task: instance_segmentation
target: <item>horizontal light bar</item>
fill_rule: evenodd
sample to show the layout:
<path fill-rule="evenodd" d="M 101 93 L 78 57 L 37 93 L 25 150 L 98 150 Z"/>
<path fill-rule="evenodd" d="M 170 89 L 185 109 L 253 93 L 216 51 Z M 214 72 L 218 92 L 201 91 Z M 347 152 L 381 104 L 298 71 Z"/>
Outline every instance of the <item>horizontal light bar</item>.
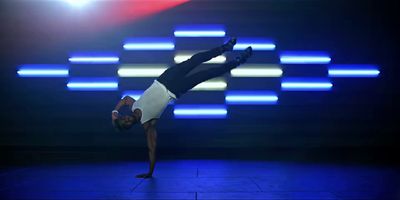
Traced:
<path fill-rule="evenodd" d="M 248 64 L 248 65 L 245 64 L 241 66 L 230 71 L 232 77 L 281 77 L 283 73 L 282 69 L 277 65 L 252 65 Z"/>
<path fill-rule="evenodd" d="M 18 75 L 22 77 L 66 77 L 69 75 L 69 71 L 67 70 L 18 70 Z"/>
<path fill-rule="evenodd" d="M 174 44 L 170 43 L 150 43 L 152 44 L 144 43 L 134 43 L 136 44 L 130 43 L 126 43 L 128 44 L 124 44 L 123 48 L 126 50 L 174 50 L 175 46 Z"/>
<path fill-rule="evenodd" d="M 115 56 L 101 56 L 85 55 L 82 55 L 78 56 L 72 56 L 69 58 L 69 62 L 71 63 L 78 64 L 112 64 L 119 63 L 119 57 Z"/>
<path fill-rule="evenodd" d="M 333 86 L 332 85 L 331 83 L 311 83 L 293 82 L 283 82 L 282 84 L 282 88 L 285 89 L 296 89 L 294 90 L 301 89 L 299 90 L 304 89 L 329 89 Z"/>
<path fill-rule="evenodd" d="M 207 118 L 226 118 L 227 114 L 227 110 L 225 106 L 221 105 L 176 105 L 174 109 L 174 114 L 175 118 L 198 118 L 202 119 Z"/>
<path fill-rule="evenodd" d="M 161 75 L 167 68 L 166 65 L 156 65 L 140 64 L 134 65 L 122 65 L 120 69 L 118 71 L 118 75 L 121 77 L 157 77 Z"/>
<path fill-rule="evenodd" d="M 234 47 L 234 50 L 243 50 L 247 48 L 249 46 L 251 46 L 253 50 L 275 50 L 276 46 L 271 40 L 263 38 L 239 38 L 237 39 L 237 43 Z"/>
<path fill-rule="evenodd" d="M 332 89 L 333 85 L 330 81 L 326 79 L 308 78 L 301 79 L 295 78 L 289 78 L 282 80 L 281 86 L 282 90 L 291 91 L 327 91 Z"/>
<path fill-rule="evenodd" d="M 327 64 L 331 62 L 331 58 L 326 53 L 318 52 L 285 52 L 280 55 L 280 62 L 283 64 Z"/>
<path fill-rule="evenodd" d="M 243 50 L 250 46 L 251 46 L 253 50 L 273 50 L 277 47 L 276 46 L 275 44 L 267 44 L 251 43 L 239 43 L 234 46 L 234 50 Z"/>
<path fill-rule="evenodd" d="M 175 29 L 174 33 L 175 37 L 224 37 L 226 33 L 225 32 L 224 27 L 219 25 L 194 25 L 190 26 L 180 26 Z"/>
<path fill-rule="evenodd" d="M 332 77 L 376 77 L 379 75 L 380 71 L 378 70 L 339 70 L 331 69 L 333 70 L 329 70 L 329 76 Z"/>
<path fill-rule="evenodd" d="M 226 81 L 222 80 L 209 80 L 204 82 L 203 82 L 197 85 L 193 88 L 190 90 L 195 91 L 221 91 L 226 89 L 227 85 Z"/>
<path fill-rule="evenodd" d="M 380 73 L 377 66 L 371 65 L 331 65 L 330 67 L 329 65 L 328 75 L 331 77 L 377 77 Z"/>
<path fill-rule="evenodd" d="M 79 78 L 81 79 L 71 79 L 67 84 L 67 86 L 69 90 L 83 91 L 109 91 L 118 90 L 118 81 L 115 79 L 109 79 L 89 78 L 85 79 Z"/>
<path fill-rule="evenodd" d="M 227 104 L 241 104 L 239 105 L 248 104 L 276 104 L 278 100 L 278 97 L 276 93 L 271 91 L 228 91 L 225 96 L 225 100 Z"/>
<path fill-rule="evenodd" d="M 204 63 L 207 64 L 216 64 L 225 63 L 226 61 L 226 57 L 224 55 L 218 56 Z M 191 58 L 192 56 L 192 54 L 177 54 L 174 58 L 175 63 L 180 63 L 185 61 Z"/>
<path fill-rule="evenodd" d="M 17 72 L 17 74 L 21 77 L 68 77 L 69 73 L 68 67 L 65 65 L 57 65 L 37 64 L 33 64 L 29 65 L 24 65 L 20 66 Z"/>
<path fill-rule="evenodd" d="M 174 33 L 175 37 L 224 37 L 225 35 L 225 31 L 220 30 L 208 31 L 202 31 L 198 30 L 200 31 L 175 31 Z"/>
<path fill-rule="evenodd" d="M 125 41 L 123 48 L 126 50 L 174 50 L 175 46 L 174 41 L 170 38 L 161 38 L 157 37 L 153 38 L 142 38 L 138 37 L 140 38 L 131 38 Z"/>

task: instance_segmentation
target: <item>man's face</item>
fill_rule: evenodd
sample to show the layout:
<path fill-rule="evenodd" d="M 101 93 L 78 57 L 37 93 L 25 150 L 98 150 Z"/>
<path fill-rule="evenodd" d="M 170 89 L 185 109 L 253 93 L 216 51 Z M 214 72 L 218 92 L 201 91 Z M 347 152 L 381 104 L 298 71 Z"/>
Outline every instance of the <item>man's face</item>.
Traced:
<path fill-rule="evenodd" d="M 119 123 L 123 129 L 127 129 L 126 130 L 130 128 L 136 123 L 137 123 L 137 120 L 132 116 L 128 115 L 124 115 L 124 116 L 119 117 Z"/>

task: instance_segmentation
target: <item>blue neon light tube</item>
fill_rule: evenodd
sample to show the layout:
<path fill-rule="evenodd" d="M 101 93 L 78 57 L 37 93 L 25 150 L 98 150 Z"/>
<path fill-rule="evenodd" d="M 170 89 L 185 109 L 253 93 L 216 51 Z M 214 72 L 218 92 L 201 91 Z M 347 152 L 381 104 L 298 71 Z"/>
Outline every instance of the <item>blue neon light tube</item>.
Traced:
<path fill-rule="evenodd" d="M 212 118 L 210 119 L 219 118 L 226 118 L 227 114 L 227 110 L 225 105 L 175 105 L 174 110 L 174 114 L 175 118 L 187 118 L 196 119 L 196 118 L 201 119 L 205 119 Z"/>
<path fill-rule="evenodd" d="M 23 65 L 19 66 L 19 68 L 17 72 L 18 76 L 23 77 L 68 77 L 69 75 L 69 70 L 67 65 L 63 65 L 43 64 L 26 64 L 28 65 Z"/>

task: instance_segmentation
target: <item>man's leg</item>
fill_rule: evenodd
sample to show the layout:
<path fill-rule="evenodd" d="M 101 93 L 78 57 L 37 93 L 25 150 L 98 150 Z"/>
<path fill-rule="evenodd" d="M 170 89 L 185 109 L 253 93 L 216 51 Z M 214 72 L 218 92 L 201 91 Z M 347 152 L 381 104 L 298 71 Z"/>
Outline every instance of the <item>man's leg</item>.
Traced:
<path fill-rule="evenodd" d="M 243 63 L 245 63 L 252 53 L 252 51 L 251 47 L 249 47 L 238 57 L 234 60 L 228 62 L 219 67 L 210 68 L 210 69 L 198 72 L 183 79 L 181 88 L 180 89 L 180 93 L 184 93 L 191 89 L 200 83 L 205 81 L 222 75 Z"/>
<path fill-rule="evenodd" d="M 222 65 L 222 66 L 211 68 L 207 70 L 201 71 L 187 77 L 183 80 L 182 89 L 181 88 L 183 94 L 184 93 L 199 84 L 210 79 L 220 76 L 224 74 L 234 68 L 238 66 L 239 64 L 236 60 L 232 60 Z"/>
<path fill-rule="evenodd" d="M 163 84 L 172 92 L 179 97 L 181 89 L 182 80 L 184 80 L 186 75 L 194 68 L 202 63 L 211 59 L 227 51 L 231 51 L 236 43 L 236 38 L 233 38 L 223 45 L 215 48 L 208 51 L 198 53 L 194 55 L 189 59 L 183 62 L 169 68 L 162 74 L 156 79 Z"/>
<path fill-rule="evenodd" d="M 223 54 L 224 52 L 233 50 L 233 47 L 236 43 L 236 38 L 231 38 L 228 42 L 221 46 L 212 49 L 207 51 L 202 52 L 195 54 L 189 59 L 180 63 L 175 66 L 174 66 L 181 76 L 185 76 L 187 74 L 196 67 L 203 63 Z"/>

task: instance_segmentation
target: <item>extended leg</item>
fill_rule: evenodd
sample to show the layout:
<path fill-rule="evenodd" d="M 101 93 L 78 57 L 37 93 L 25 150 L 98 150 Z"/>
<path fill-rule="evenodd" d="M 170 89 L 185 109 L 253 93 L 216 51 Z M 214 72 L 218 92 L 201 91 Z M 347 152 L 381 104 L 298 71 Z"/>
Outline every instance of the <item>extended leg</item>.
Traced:
<path fill-rule="evenodd" d="M 198 53 L 194 55 L 189 59 L 185 61 L 174 66 L 170 67 L 160 75 L 157 79 L 158 81 L 162 83 L 171 91 L 176 95 L 177 95 L 178 88 L 180 88 L 181 82 L 190 71 L 199 65 L 203 62 L 207 61 L 217 56 L 222 54 L 222 50 L 221 47 L 217 47 L 208 51 Z"/>
<path fill-rule="evenodd" d="M 183 62 L 178 64 L 175 66 L 173 66 L 180 70 L 179 71 L 181 76 L 185 76 L 187 74 L 196 67 L 203 63 L 208 61 L 215 57 L 216 57 L 227 51 L 231 51 L 236 43 L 236 38 L 233 38 L 230 40 L 225 44 L 207 51 L 201 52 L 194 55 L 189 59 Z"/>
<path fill-rule="evenodd" d="M 200 83 L 201 83 L 208 80 L 222 75 L 234 68 L 238 66 L 240 63 L 235 60 L 232 60 L 219 67 L 210 68 L 210 69 L 198 72 L 185 78 L 181 87 L 181 93 L 185 93 L 187 91 L 191 89 Z"/>
<path fill-rule="evenodd" d="M 252 51 L 251 47 L 249 47 L 238 57 L 234 60 L 228 62 L 219 67 L 210 68 L 210 69 L 198 72 L 189 76 L 184 78 L 181 85 L 179 93 L 184 93 L 194 87 L 198 84 L 205 81 L 222 75 L 243 63 L 245 63 L 252 53 Z"/>

